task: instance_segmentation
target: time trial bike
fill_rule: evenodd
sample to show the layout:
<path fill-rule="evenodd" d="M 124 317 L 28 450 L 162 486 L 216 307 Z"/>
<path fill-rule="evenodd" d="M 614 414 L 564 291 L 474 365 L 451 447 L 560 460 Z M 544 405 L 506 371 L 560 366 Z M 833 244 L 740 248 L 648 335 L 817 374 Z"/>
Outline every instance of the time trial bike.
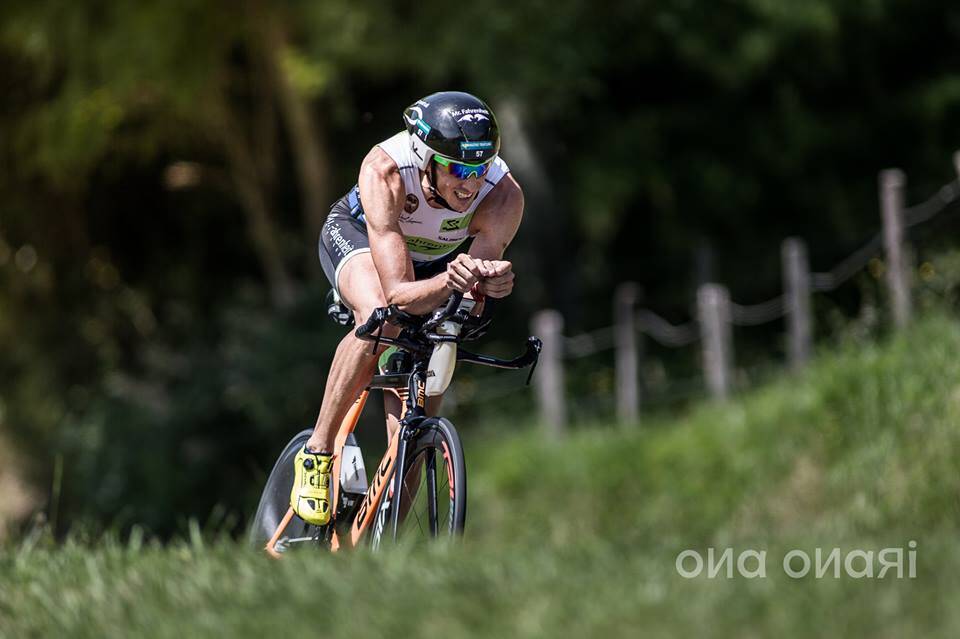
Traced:
<path fill-rule="evenodd" d="M 298 433 L 285 447 L 268 478 L 249 532 L 250 542 L 275 557 L 296 546 L 314 546 L 334 550 L 366 544 L 377 549 L 383 541 L 412 542 L 461 535 L 466 522 L 467 482 L 463 445 L 453 424 L 444 417 L 425 415 L 426 396 L 442 393 L 451 378 L 453 362 L 465 362 L 507 369 L 530 368 L 529 383 L 543 344 L 533 335 L 527 339 L 525 352 L 515 359 L 505 360 L 464 350 L 457 345 L 484 335 L 491 322 L 491 317 L 472 315 L 461 293 L 453 293 L 445 306 L 426 316 L 411 315 L 393 305 L 376 309 L 364 324 L 355 329 L 356 337 L 373 342 L 374 353 L 383 345 L 389 346 L 386 356 L 381 356 L 381 369 L 352 405 L 336 434 L 331 477 L 331 521 L 325 526 L 310 525 L 297 516 L 288 503 L 294 478 L 293 459 L 311 435 L 312 428 Z M 368 478 L 363 456 L 353 433 L 371 390 L 379 389 L 397 394 L 403 404 L 398 426 L 372 476 Z M 396 338 L 384 335 L 383 326 L 388 323 L 401 328 Z"/>

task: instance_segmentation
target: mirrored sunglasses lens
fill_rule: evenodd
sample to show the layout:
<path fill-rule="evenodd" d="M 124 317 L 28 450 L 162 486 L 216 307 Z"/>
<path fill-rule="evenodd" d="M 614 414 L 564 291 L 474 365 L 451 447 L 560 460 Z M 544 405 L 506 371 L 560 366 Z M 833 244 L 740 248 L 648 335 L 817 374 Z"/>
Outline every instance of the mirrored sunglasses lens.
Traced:
<path fill-rule="evenodd" d="M 487 172 L 489 168 L 489 164 L 474 166 L 451 162 L 449 166 L 450 173 L 459 179 L 468 179 L 475 176 L 480 177 L 484 176 Z"/>

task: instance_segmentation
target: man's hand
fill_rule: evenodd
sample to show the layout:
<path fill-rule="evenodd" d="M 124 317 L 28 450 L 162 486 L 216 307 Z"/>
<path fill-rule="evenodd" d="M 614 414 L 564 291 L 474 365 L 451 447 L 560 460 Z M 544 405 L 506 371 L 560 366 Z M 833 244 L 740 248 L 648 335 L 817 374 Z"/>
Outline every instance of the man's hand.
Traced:
<path fill-rule="evenodd" d="M 483 260 L 485 275 L 479 284 L 478 289 L 483 294 L 492 298 L 502 298 L 507 296 L 512 292 L 515 276 L 512 270 L 512 263 L 504 260 Z"/>
<path fill-rule="evenodd" d="M 484 277 L 487 270 L 484 266 L 483 260 L 477 260 L 465 253 L 456 256 L 456 258 L 447 264 L 446 275 L 447 273 L 447 287 L 452 290 L 464 293 L 468 292 Z"/>
<path fill-rule="evenodd" d="M 447 265 L 448 288 L 465 293 L 470 291 L 476 284 L 481 293 L 493 298 L 504 298 L 512 292 L 514 277 L 512 270 L 512 263 L 504 260 L 484 260 L 472 257 L 465 253 L 459 255 Z"/>

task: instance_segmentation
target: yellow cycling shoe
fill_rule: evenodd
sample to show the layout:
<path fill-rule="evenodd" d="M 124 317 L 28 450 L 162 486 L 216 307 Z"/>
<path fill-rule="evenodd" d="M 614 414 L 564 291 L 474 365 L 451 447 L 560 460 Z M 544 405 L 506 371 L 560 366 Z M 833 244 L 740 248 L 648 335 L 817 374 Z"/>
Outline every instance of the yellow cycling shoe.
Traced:
<path fill-rule="evenodd" d="M 329 494 L 332 465 L 332 455 L 328 453 L 316 453 L 307 451 L 305 447 L 297 453 L 294 461 L 295 471 L 295 477 L 290 499 L 291 506 L 297 515 L 309 524 L 320 526 L 326 525 L 330 519 L 330 498 Z"/>

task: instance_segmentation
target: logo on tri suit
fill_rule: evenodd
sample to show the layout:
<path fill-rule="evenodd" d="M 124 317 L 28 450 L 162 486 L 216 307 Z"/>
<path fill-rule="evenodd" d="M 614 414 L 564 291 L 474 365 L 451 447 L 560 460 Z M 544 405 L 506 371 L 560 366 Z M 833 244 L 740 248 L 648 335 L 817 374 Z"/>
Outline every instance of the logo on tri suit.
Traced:
<path fill-rule="evenodd" d="M 413 220 L 414 214 L 419 206 L 419 200 L 417 196 L 413 194 L 407 194 L 399 219 L 402 222 L 408 224 L 420 224 L 420 221 Z"/>
<path fill-rule="evenodd" d="M 404 211 L 409 214 L 411 214 L 415 212 L 419 206 L 419 200 L 417 196 L 413 194 L 407 194 L 404 205 Z"/>

